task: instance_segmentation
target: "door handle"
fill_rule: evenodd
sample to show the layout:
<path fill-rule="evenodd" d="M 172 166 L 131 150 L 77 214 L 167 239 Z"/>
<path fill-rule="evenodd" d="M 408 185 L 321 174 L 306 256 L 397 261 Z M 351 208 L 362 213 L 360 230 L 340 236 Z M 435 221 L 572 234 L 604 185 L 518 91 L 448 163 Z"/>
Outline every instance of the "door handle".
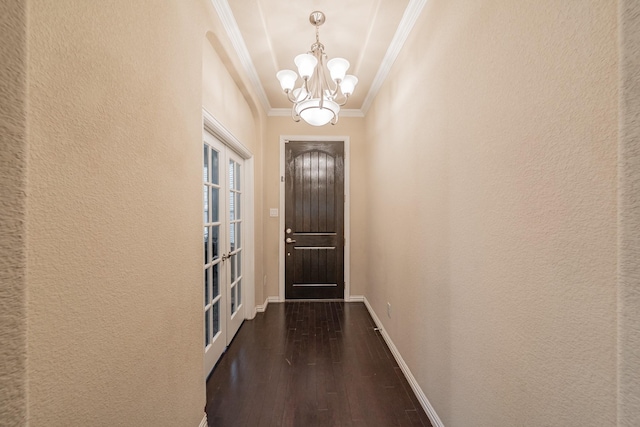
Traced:
<path fill-rule="evenodd" d="M 294 243 L 297 241 L 292 239 L 289 236 L 286 240 L 286 243 Z"/>

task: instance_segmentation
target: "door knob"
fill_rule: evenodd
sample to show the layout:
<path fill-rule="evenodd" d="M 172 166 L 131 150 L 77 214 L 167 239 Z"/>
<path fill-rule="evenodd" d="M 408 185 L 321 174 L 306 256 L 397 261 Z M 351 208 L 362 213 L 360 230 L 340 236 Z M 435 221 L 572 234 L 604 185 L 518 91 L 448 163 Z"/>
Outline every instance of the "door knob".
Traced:
<path fill-rule="evenodd" d="M 292 239 L 289 236 L 286 240 L 286 243 L 294 243 L 297 241 Z"/>

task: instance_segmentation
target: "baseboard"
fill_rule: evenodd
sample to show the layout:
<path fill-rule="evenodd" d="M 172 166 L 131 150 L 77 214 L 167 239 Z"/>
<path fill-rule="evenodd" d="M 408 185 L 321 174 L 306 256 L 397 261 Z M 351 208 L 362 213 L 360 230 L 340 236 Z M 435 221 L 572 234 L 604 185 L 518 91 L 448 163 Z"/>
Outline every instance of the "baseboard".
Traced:
<path fill-rule="evenodd" d="M 205 412 L 204 416 L 199 425 L 199 427 L 208 427 L 207 415 Z"/>
<path fill-rule="evenodd" d="M 362 295 L 352 295 L 345 301 L 350 302 L 363 302 L 365 301 L 365 297 Z"/>
<path fill-rule="evenodd" d="M 256 312 L 265 312 L 267 308 L 269 303 L 275 303 L 279 302 L 279 298 L 276 296 L 270 296 L 265 299 L 265 301 L 263 305 L 257 305 L 255 309 Z"/>
<path fill-rule="evenodd" d="M 258 314 L 259 311 L 261 313 L 266 311 L 269 302 L 269 298 L 266 298 L 263 305 L 256 305 L 255 310 Z"/>
<path fill-rule="evenodd" d="M 426 413 L 434 427 L 444 427 L 444 425 L 438 416 L 435 410 L 432 406 L 402 357 L 397 348 L 384 328 L 382 323 L 369 303 L 367 299 L 363 296 L 363 300 L 370 314 L 380 331 L 384 339 L 392 353 L 395 359 L 405 376 L 422 407 Z M 355 297 L 352 295 L 351 300 L 353 301 Z"/>

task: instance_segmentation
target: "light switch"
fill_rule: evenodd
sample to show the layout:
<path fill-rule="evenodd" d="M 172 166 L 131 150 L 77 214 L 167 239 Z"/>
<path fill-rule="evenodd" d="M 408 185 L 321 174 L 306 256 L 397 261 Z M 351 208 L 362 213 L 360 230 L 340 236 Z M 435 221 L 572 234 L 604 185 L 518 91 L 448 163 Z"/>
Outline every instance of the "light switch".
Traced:
<path fill-rule="evenodd" d="M 270 208 L 270 217 L 278 217 L 279 213 L 277 208 Z"/>

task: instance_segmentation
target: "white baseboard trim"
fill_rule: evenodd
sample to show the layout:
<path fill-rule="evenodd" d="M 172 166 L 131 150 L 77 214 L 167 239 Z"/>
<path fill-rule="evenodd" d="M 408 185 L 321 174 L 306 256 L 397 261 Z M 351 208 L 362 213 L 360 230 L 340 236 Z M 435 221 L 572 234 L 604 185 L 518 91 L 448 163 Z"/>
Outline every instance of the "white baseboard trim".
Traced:
<path fill-rule="evenodd" d="M 204 416 L 199 425 L 199 427 L 208 427 L 207 415 L 205 412 Z"/>
<path fill-rule="evenodd" d="M 370 314 L 398 364 L 405 376 L 422 407 L 426 413 L 434 427 L 444 427 L 443 423 L 438 416 L 436 412 L 403 359 L 397 348 L 384 328 L 382 323 L 369 303 L 367 299 L 363 296 L 363 300 Z M 353 301 L 354 297 L 352 295 L 351 300 Z"/>
<path fill-rule="evenodd" d="M 345 301 L 350 302 L 363 302 L 365 301 L 365 297 L 362 295 L 352 295 Z"/>
<path fill-rule="evenodd" d="M 270 296 L 265 299 L 265 301 L 263 305 L 257 305 L 255 309 L 256 312 L 265 312 L 267 308 L 269 303 L 275 303 L 280 302 L 278 297 L 274 296 Z"/>
<path fill-rule="evenodd" d="M 266 311 L 269 301 L 269 300 L 267 297 L 264 302 L 264 304 L 260 305 L 256 305 L 255 309 L 256 313 L 260 312 L 261 313 Z"/>

